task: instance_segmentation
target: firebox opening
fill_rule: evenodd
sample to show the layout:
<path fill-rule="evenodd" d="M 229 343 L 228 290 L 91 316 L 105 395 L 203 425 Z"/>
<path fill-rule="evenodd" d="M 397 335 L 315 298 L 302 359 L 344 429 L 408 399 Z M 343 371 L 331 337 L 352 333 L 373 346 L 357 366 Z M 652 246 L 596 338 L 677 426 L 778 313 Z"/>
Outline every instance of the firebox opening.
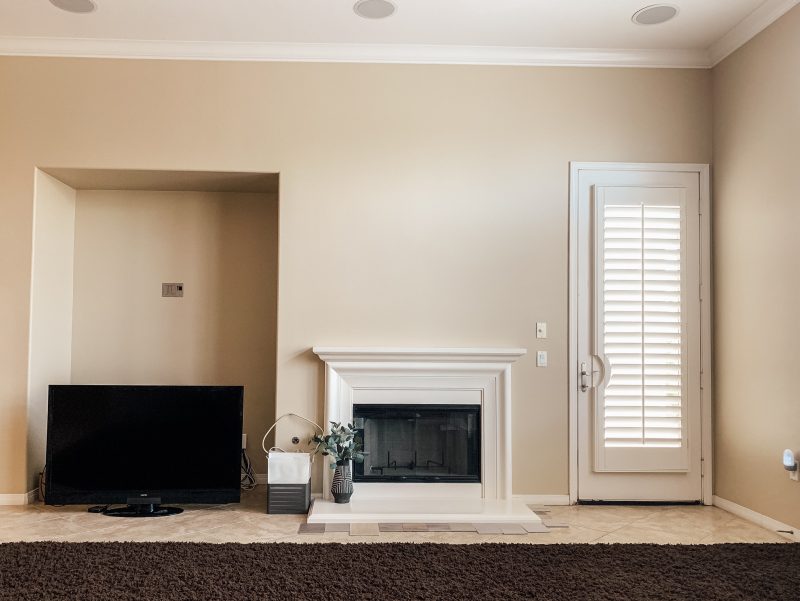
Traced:
<path fill-rule="evenodd" d="M 363 442 L 365 454 L 364 463 L 355 463 L 353 480 L 359 482 L 481 482 L 480 405 L 438 405 L 428 404 L 398 405 L 362 404 L 353 406 L 354 423 L 357 435 Z"/>

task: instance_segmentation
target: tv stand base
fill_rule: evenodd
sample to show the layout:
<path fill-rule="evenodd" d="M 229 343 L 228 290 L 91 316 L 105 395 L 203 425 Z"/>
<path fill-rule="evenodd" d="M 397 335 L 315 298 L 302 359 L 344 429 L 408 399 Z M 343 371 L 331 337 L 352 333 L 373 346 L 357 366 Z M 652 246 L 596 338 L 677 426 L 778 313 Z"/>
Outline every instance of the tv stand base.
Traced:
<path fill-rule="evenodd" d="M 132 504 L 121 507 L 115 507 L 109 506 L 100 512 L 104 515 L 115 517 L 158 517 L 174 515 L 182 513 L 183 509 L 178 507 L 164 506 L 157 504 Z"/>

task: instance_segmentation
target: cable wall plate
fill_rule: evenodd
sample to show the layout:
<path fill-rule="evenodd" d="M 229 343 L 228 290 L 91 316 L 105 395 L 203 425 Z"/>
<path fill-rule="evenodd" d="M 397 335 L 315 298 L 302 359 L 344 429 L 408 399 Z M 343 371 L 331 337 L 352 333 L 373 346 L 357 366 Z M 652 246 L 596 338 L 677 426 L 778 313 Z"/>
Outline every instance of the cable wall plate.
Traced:
<path fill-rule="evenodd" d="M 183 294 L 184 284 L 182 283 L 162 283 L 162 297 L 183 297 L 184 293 Z"/>

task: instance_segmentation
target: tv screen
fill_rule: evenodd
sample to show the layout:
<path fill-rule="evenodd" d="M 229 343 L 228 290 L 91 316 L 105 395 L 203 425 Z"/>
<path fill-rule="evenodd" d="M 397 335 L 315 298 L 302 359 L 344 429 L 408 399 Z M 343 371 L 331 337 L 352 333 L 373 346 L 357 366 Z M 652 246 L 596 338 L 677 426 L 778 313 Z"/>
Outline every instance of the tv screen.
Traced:
<path fill-rule="evenodd" d="M 46 504 L 107 504 L 130 503 L 137 498 L 159 499 L 154 503 L 226 503 L 239 501 L 243 394 L 242 386 L 129 386 L 107 385 L 51 385 L 49 389 L 45 498 Z"/>

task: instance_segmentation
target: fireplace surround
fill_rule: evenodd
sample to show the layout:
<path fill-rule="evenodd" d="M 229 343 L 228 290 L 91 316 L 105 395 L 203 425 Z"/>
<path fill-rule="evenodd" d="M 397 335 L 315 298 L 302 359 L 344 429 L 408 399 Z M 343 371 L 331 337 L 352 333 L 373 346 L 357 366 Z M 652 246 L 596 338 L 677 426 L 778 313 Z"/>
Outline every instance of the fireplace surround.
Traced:
<path fill-rule="evenodd" d="M 415 418 L 414 428 L 394 426 L 394 459 L 385 445 L 376 447 L 377 456 L 369 456 L 367 466 L 383 468 L 384 473 L 396 478 L 368 478 L 369 474 L 354 478 L 354 499 L 399 499 L 418 500 L 447 498 L 500 501 L 511 500 L 511 364 L 527 352 L 518 348 L 479 348 L 457 349 L 314 347 L 313 351 L 325 362 L 325 421 L 352 423 L 356 417 L 388 420 Z M 456 446 L 464 450 L 470 444 L 474 445 L 471 465 L 450 466 L 451 473 L 464 471 L 453 478 L 435 477 L 425 478 L 423 472 L 435 473 L 436 464 L 454 461 Z M 422 435 L 427 430 L 429 435 L 414 459 L 412 447 L 404 437 Z M 323 499 L 330 500 L 330 470 L 323 470 Z M 471 439 L 467 432 L 471 418 L 474 432 Z M 447 414 L 458 415 L 459 410 L 462 417 L 443 418 Z M 426 413 L 427 417 L 414 418 L 414 409 L 421 416 Z M 459 460 L 469 462 L 469 452 Z M 367 407 L 370 415 L 358 415 Z M 357 429 L 365 423 L 355 423 Z"/>

